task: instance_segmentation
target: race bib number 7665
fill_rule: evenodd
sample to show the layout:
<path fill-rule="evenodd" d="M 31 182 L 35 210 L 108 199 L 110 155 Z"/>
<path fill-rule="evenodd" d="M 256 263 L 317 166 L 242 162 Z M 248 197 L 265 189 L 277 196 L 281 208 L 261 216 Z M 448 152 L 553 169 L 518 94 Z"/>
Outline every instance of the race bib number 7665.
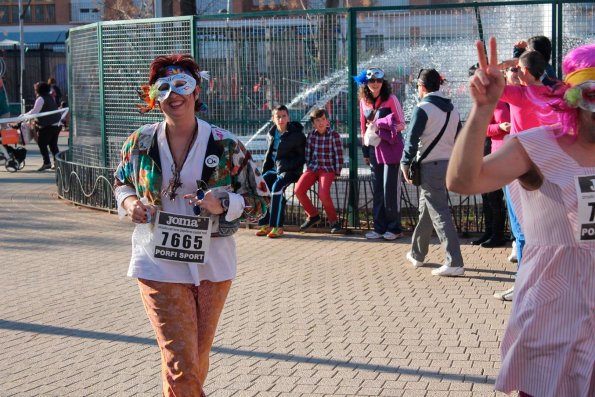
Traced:
<path fill-rule="evenodd" d="M 176 262 L 205 263 L 208 253 L 210 243 L 211 225 L 209 218 L 183 215 L 158 211 L 156 218 L 153 235 L 153 239 L 155 246 L 154 257 L 157 258 Z"/>

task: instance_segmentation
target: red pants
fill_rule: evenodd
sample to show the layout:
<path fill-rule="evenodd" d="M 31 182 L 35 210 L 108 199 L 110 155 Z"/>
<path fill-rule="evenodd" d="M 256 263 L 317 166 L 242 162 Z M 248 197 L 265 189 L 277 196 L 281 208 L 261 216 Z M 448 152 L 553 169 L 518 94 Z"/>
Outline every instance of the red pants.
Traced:
<path fill-rule="evenodd" d="M 139 279 L 138 281 L 144 306 L 156 336 L 161 353 L 163 392 L 164 397 L 205 397 L 203 389 L 209 366 L 209 356 L 219 318 L 231 285 L 231 280 L 216 283 L 203 280 L 199 287 L 191 284 L 168 283 Z"/>
<path fill-rule="evenodd" d="M 319 184 L 318 196 L 326 212 L 330 224 L 334 223 L 338 220 L 335 208 L 331 198 L 330 191 L 331 186 L 335 178 L 335 172 L 315 171 L 306 170 L 302 175 L 296 184 L 294 192 L 307 215 L 310 217 L 318 216 L 318 212 L 312 203 L 307 193 L 311 186 L 318 180 Z"/>

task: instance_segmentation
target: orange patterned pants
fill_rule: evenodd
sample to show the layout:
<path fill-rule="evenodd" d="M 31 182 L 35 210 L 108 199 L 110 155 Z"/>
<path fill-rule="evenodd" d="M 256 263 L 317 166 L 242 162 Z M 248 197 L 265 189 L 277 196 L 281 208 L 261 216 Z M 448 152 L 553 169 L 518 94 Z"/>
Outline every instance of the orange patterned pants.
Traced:
<path fill-rule="evenodd" d="M 157 342 L 161 352 L 163 391 L 164 397 L 200 397 L 205 396 L 203 389 L 209 366 L 209 355 L 219 319 L 231 285 L 231 280 L 220 282 L 202 281 L 199 287 L 191 284 L 168 283 L 139 279 L 138 281 L 144 306 L 157 338 Z"/>

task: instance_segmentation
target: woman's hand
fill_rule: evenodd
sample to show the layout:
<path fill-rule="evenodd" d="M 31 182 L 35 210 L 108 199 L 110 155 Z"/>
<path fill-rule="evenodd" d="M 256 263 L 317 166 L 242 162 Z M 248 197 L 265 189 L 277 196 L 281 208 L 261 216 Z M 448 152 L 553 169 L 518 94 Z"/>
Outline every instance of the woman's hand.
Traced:
<path fill-rule="evenodd" d="M 369 157 L 364 157 L 363 159 L 366 166 L 370 166 L 370 161 Z"/>
<path fill-rule="evenodd" d="M 473 101 L 476 106 L 495 106 L 503 91 L 505 84 L 505 79 L 497 65 L 497 52 L 496 39 L 492 36 L 489 41 L 490 47 L 490 52 L 489 61 L 486 57 L 483 43 L 479 41 L 476 42 L 479 66 L 474 75 L 470 79 L 470 94 Z"/>
<path fill-rule="evenodd" d="M 509 122 L 504 122 L 499 124 L 499 129 L 505 132 L 510 132 L 511 127 L 511 123 Z"/>
<path fill-rule="evenodd" d="M 411 185 L 412 184 L 412 180 L 409 177 L 409 166 L 407 166 L 403 164 L 401 164 L 401 171 L 403 175 L 403 177 L 406 183 Z"/>
<path fill-rule="evenodd" d="M 152 205 L 146 205 L 142 203 L 140 199 L 135 196 L 129 196 L 123 201 L 122 205 L 125 209 L 129 217 L 133 223 L 147 223 L 147 213 L 151 213 L 151 218 L 154 218 L 156 211 L 156 207 Z"/>
<path fill-rule="evenodd" d="M 184 199 L 188 200 L 189 205 L 195 206 L 196 205 L 212 214 L 217 215 L 221 214 L 225 211 L 221 204 L 220 199 L 215 196 L 212 191 L 208 190 L 203 199 L 199 200 L 195 194 L 190 194 L 184 195 Z"/>

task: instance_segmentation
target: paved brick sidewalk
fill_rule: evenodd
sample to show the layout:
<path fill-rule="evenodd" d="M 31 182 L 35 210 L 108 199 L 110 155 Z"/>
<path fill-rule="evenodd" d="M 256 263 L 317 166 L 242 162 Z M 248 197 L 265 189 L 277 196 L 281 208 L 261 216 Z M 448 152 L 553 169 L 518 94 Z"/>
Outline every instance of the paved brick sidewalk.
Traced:
<path fill-rule="evenodd" d="M 410 239 L 394 243 L 365 241 L 361 236 L 338 237 L 329 235 L 288 233 L 283 239 L 258 238 L 245 229 L 238 233 L 239 274 L 223 314 L 211 358 L 211 371 L 205 390 L 211 396 L 496 396 L 492 386 L 499 367 L 499 345 L 511 304 L 492 299 L 492 292 L 510 287 L 514 267 L 505 261 L 508 249 L 482 249 L 464 245 L 467 270 L 462 278 L 435 278 L 429 272 L 443 260 L 438 245 L 432 247 L 428 268 L 414 269 L 403 260 Z M 75 207 L 56 198 L 53 172 L 34 172 L 41 162 L 32 152 L 23 171 L 11 174 L 0 168 L 0 316 L 0 397 L 15 396 L 160 396 L 159 354 L 134 281 L 125 276 L 129 258 L 131 225 L 111 214 Z"/>

